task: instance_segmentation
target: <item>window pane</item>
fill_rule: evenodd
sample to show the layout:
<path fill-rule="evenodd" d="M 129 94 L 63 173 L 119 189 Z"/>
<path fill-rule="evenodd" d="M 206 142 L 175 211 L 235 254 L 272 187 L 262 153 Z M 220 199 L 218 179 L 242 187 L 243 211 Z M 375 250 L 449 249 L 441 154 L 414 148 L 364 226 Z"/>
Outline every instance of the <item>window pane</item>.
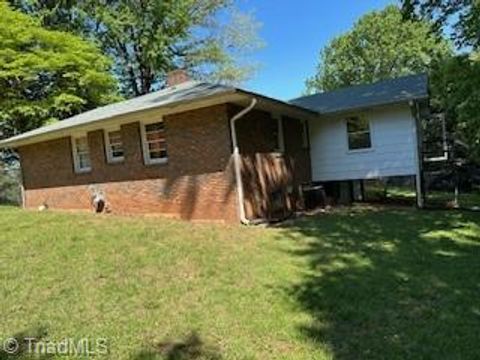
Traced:
<path fill-rule="evenodd" d="M 112 150 L 112 156 L 115 158 L 123 157 L 124 155 L 124 153 L 122 149 L 117 150 L 113 149 Z"/>
<path fill-rule="evenodd" d="M 145 132 L 149 155 L 149 159 L 160 159 L 167 158 L 167 146 L 165 138 L 165 127 L 163 122 L 157 122 L 159 123 L 147 124 L 145 127 Z"/>
<path fill-rule="evenodd" d="M 112 159 L 121 158 L 124 156 L 123 144 L 121 132 L 120 130 L 116 130 L 118 131 L 114 131 L 108 132 L 109 150 L 110 155 Z"/>
<path fill-rule="evenodd" d="M 148 144 L 149 148 L 150 151 L 161 150 L 165 149 L 166 145 L 165 142 L 153 142 Z"/>
<path fill-rule="evenodd" d="M 77 152 L 88 152 L 88 142 L 86 137 L 81 137 L 83 138 L 77 138 L 75 141 Z"/>
<path fill-rule="evenodd" d="M 160 150 L 150 151 L 150 158 L 153 159 L 159 159 L 166 158 L 167 156 L 167 152 L 165 148 L 164 150 Z"/>
<path fill-rule="evenodd" d="M 82 137 L 74 139 L 75 149 L 74 154 L 78 168 L 77 170 L 87 170 L 91 168 L 91 165 L 89 152 L 88 141 L 87 137 Z"/>
<path fill-rule="evenodd" d="M 110 143 L 113 146 L 121 146 L 122 144 L 121 140 L 112 140 L 111 138 Z"/>
<path fill-rule="evenodd" d="M 367 119 L 362 117 L 351 117 L 347 119 L 347 128 L 349 133 L 369 131 L 369 124 Z"/>
<path fill-rule="evenodd" d="M 115 144 L 111 146 L 112 151 L 123 151 L 123 146 L 122 148 L 121 144 Z"/>
<path fill-rule="evenodd" d="M 121 142 L 121 132 L 119 131 L 111 131 L 113 132 L 109 132 L 109 136 L 111 144 L 112 143 L 117 142 Z"/>
<path fill-rule="evenodd" d="M 366 132 L 362 133 L 349 134 L 349 149 L 351 150 L 369 148 L 371 147 L 371 144 L 370 133 Z"/>
<path fill-rule="evenodd" d="M 369 121 L 364 117 L 355 116 L 347 118 L 348 145 L 350 150 L 363 149 L 371 147 L 371 142 Z"/>
<path fill-rule="evenodd" d="M 146 135 L 148 141 L 162 140 L 164 137 L 164 136 L 163 132 L 151 132 L 147 133 L 147 137 Z"/>
<path fill-rule="evenodd" d="M 79 165 L 81 169 L 89 168 L 91 164 L 90 163 L 90 159 L 88 155 L 89 154 L 83 154 L 78 157 L 79 162 Z"/>
<path fill-rule="evenodd" d="M 157 131 L 163 131 L 164 129 L 164 124 L 163 122 L 159 122 L 157 123 L 149 124 L 145 126 L 145 128 L 146 132 Z"/>

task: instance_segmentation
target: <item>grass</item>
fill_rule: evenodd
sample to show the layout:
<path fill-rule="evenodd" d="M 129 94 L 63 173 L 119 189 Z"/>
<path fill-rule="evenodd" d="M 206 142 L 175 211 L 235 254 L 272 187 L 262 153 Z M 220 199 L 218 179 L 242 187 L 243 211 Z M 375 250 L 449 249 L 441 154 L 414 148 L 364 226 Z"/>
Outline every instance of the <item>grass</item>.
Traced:
<path fill-rule="evenodd" d="M 365 189 L 365 193 L 366 201 L 385 203 L 389 202 L 395 204 L 407 204 L 414 205 L 416 202 L 416 193 L 415 189 L 411 186 L 388 186 L 385 194 L 385 188 L 379 184 L 371 183 L 367 183 Z"/>
<path fill-rule="evenodd" d="M 426 201 L 428 205 L 446 206 L 446 204 L 453 203 L 455 196 L 454 192 L 436 191 L 431 191 L 427 193 L 427 197 Z M 460 193 L 458 196 L 458 202 L 460 207 L 468 209 L 471 208 L 480 208 L 480 190 L 475 190 L 469 193 Z"/>
<path fill-rule="evenodd" d="M 388 186 L 387 190 L 386 197 L 382 186 L 375 184 L 369 184 L 366 189 L 366 193 L 365 193 L 367 200 L 373 202 L 412 205 L 416 204 L 416 190 L 410 186 Z M 426 207 L 448 208 L 450 203 L 453 203 L 455 196 L 454 192 L 450 191 L 426 190 Z M 469 192 L 460 192 L 458 199 L 459 207 L 465 209 L 480 208 L 480 189 L 474 189 Z"/>
<path fill-rule="evenodd" d="M 69 338 L 107 338 L 109 353 L 95 358 L 147 360 L 162 359 L 401 359 L 449 358 L 468 359 L 479 358 L 480 290 L 480 213 L 358 209 L 295 221 L 278 228 L 263 229 L 194 224 L 161 219 L 149 219 L 48 212 L 37 214 L 3 206 L 0 210 L 0 279 L 2 320 L 0 324 L 0 338 L 34 336 L 42 341 Z M 29 358 L 26 351 L 11 359 Z M 10 359 L 5 352 L 0 352 L 0 359 Z"/>

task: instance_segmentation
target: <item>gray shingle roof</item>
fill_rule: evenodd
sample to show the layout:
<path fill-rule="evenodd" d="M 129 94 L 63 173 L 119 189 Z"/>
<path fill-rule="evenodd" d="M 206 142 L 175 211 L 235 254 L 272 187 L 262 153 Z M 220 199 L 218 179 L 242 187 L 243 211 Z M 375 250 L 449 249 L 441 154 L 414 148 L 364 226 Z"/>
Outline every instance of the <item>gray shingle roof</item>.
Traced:
<path fill-rule="evenodd" d="M 298 98 L 291 100 L 290 103 L 310 109 L 324 114 L 341 112 L 377 106 L 405 102 L 412 100 L 424 99 L 428 97 L 428 79 L 426 74 L 419 74 L 381 81 L 371 84 L 359 85 Z"/>
<path fill-rule="evenodd" d="M 414 75 L 380 82 L 368 85 L 361 85 L 338 90 L 295 99 L 287 103 L 233 87 L 224 85 L 190 81 L 176 86 L 124 101 L 97 108 L 47 126 L 43 127 L 0 141 L 0 148 L 17 144 L 21 141 L 56 132 L 71 128 L 78 127 L 113 118 L 118 116 L 158 107 L 174 105 L 180 103 L 205 99 L 213 96 L 238 92 L 263 98 L 280 103 L 296 107 L 308 112 L 330 113 L 368 107 L 407 101 L 414 99 L 428 98 L 427 75 Z"/>
<path fill-rule="evenodd" d="M 44 126 L 7 139 L 0 142 L 0 146 L 6 146 L 11 143 L 40 135 L 65 129 L 89 124 L 117 116 L 144 110 L 173 104 L 191 100 L 196 100 L 224 93 L 234 92 L 236 89 L 229 86 L 191 81 L 179 85 L 151 93 L 128 100 L 97 108 L 55 123 L 50 125 Z"/>

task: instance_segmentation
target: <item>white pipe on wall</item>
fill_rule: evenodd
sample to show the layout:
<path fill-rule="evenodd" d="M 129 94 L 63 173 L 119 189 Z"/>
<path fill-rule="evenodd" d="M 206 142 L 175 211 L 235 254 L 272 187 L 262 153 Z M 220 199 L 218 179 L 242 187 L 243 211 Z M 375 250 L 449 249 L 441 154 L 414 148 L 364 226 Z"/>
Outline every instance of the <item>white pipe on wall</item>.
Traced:
<path fill-rule="evenodd" d="M 257 99 L 252 97 L 252 100 L 248 107 L 244 109 L 231 118 L 230 123 L 233 150 L 233 154 L 235 177 L 237 186 L 238 204 L 238 210 L 241 223 L 247 225 L 251 222 L 246 218 L 244 200 L 244 192 L 243 183 L 241 175 L 240 155 L 238 143 L 236 130 L 235 126 L 236 122 L 248 113 L 254 108 L 257 103 Z"/>

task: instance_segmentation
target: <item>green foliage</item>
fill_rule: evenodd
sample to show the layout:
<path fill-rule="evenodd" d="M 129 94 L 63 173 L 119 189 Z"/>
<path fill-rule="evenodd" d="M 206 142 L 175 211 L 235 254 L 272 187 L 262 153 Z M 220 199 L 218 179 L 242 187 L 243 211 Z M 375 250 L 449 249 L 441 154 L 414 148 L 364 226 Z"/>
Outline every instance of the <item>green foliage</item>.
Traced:
<path fill-rule="evenodd" d="M 352 30 L 334 39 L 321 51 L 320 60 L 316 75 L 306 81 L 308 93 L 319 91 L 328 91 L 341 87 L 364 83 L 368 83 L 389 78 L 427 71 L 431 63 L 436 59 L 444 57 L 451 53 L 450 43 L 432 34 L 429 23 L 421 21 L 404 21 L 400 9 L 395 6 L 388 6 L 384 10 L 370 13 L 362 17 L 354 26 Z"/>
<path fill-rule="evenodd" d="M 0 204 L 12 204 L 19 205 L 21 204 L 20 175 L 20 168 L 12 166 L 8 166 L 0 161 Z"/>
<path fill-rule="evenodd" d="M 435 66 L 431 74 L 431 82 L 432 104 L 435 109 L 445 112 L 448 120 L 449 130 L 454 134 L 457 141 L 459 140 L 468 146 L 468 154 L 471 160 L 480 161 L 480 58 L 477 53 L 468 55 L 459 55 L 444 61 Z"/>
<path fill-rule="evenodd" d="M 187 68 L 195 78 L 208 78 L 212 80 L 232 83 L 241 81 L 250 75 L 253 69 L 246 56 L 261 44 L 256 34 L 258 25 L 251 15 L 235 12 L 230 0 L 143 0 L 139 1 L 123 0 L 106 1 L 90 0 L 60 2 L 45 0 L 14 0 L 15 5 L 26 12 L 36 15 L 46 27 L 74 32 L 93 39 L 99 43 L 104 51 L 115 59 L 115 70 L 121 82 L 123 92 L 128 96 L 144 94 L 163 86 L 168 71 L 178 68 Z"/>
<path fill-rule="evenodd" d="M 402 11 L 406 19 L 426 19 L 434 22 L 435 28 L 439 33 L 443 31 L 449 33 L 459 48 L 466 47 L 471 47 L 478 50 L 480 43 L 480 0 L 402 0 Z"/>
<path fill-rule="evenodd" d="M 433 67 L 431 78 L 432 97 L 435 110 L 446 112 L 449 129 L 454 135 L 455 139 L 467 145 L 469 160 L 480 161 L 480 58 L 478 54 L 480 43 L 480 0 L 465 0 L 461 1 L 447 0 L 402 0 L 402 7 L 403 15 L 405 19 L 416 21 L 433 21 L 436 32 L 449 34 L 457 46 L 459 52 L 454 58 L 446 59 Z"/>
<path fill-rule="evenodd" d="M 0 1 L 0 80 L 0 136 L 7 137 L 36 128 L 43 125 L 110 102 L 115 99 L 116 84 L 109 72 L 110 62 L 108 58 L 102 55 L 96 47 L 74 35 L 42 28 L 37 21 L 19 12 L 12 10 L 5 2 Z"/>

